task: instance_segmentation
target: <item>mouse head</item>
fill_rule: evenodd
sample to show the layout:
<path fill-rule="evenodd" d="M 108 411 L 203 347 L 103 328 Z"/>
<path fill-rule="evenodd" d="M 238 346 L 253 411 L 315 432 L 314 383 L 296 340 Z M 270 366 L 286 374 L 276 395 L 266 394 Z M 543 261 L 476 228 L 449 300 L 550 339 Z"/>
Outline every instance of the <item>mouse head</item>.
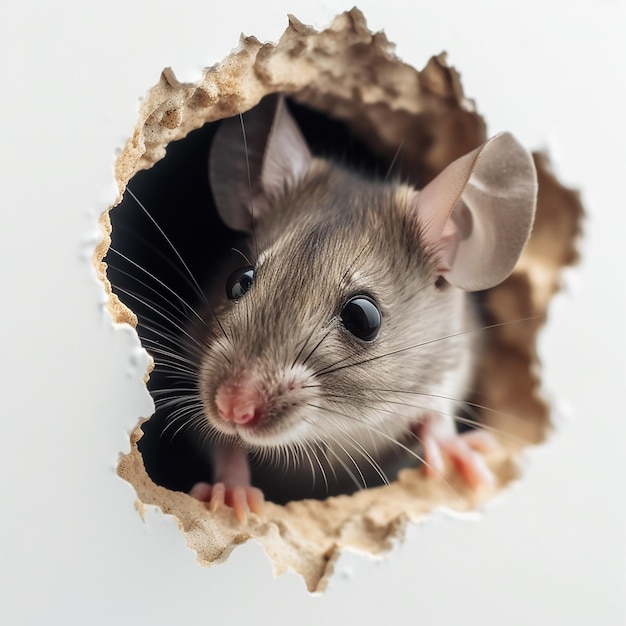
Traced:
<path fill-rule="evenodd" d="M 255 447 L 270 447 L 336 437 L 338 430 L 346 436 L 367 421 L 371 428 L 379 428 L 390 414 L 389 398 L 381 390 L 395 388 L 431 390 L 457 366 L 459 352 L 468 347 L 467 336 L 439 343 L 435 340 L 464 330 L 464 292 L 488 288 L 508 277 L 530 233 L 535 206 L 536 176 L 531 156 L 508 134 L 500 135 L 450 165 L 422 190 L 389 183 L 374 183 L 313 157 L 282 96 L 267 98 L 246 116 L 225 120 L 218 129 L 211 152 L 210 179 L 218 212 L 228 227 L 255 235 L 259 255 L 254 266 L 237 269 L 226 283 L 228 302 L 216 313 L 220 323 L 213 329 L 200 371 L 199 383 L 206 416 L 214 429 Z"/>

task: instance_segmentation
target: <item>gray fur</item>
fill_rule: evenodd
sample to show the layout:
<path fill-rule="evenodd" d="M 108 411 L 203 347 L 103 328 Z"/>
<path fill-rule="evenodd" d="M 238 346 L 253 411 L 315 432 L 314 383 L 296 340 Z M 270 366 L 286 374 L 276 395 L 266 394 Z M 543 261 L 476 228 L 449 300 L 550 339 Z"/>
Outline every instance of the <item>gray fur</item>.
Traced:
<path fill-rule="evenodd" d="M 411 207 L 411 189 L 400 185 L 365 181 L 357 175 L 316 159 L 308 176 L 282 196 L 273 206 L 272 218 L 258 221 L 256 235 L 259 257 L 253 286 L 245 296 L 234 302 L 225 301 L 216 312 L 227 338 L 213 319 L 199 381 L 206 418 L 216 431 L 231 436 L 236 443 L 252 450 L 307 447 L 314 451 L 320 442 L 334 450 L 327 454 L 336 466 L 347 450 L 366 467 L 365 450 L 380 460 L 394 444 L 387 437 L 402 442 L 425 410 L 446 413 L 451 425 L 455 402 L 431 396 L 442 395 L 461 400 L 465 397 L 473 355 L 471 334 L 457 334 L 477 328 L 465 292 L 451 286 L 437 288 L 434 260 L 421 241 L 419 224 Z M 236 426 L 219 418 L 215 405 L 215 391 L 224 380 L 236 380 L 242 371 L 253 371 L 269 389 L 275 388 L 285 368 L 305 362 L 308 352 L 320 344 L 306 364 L 311 369 L 310 388 L 283 395 L 254 428 L 254 435 L 236 434 Z M 369 293 L 380 307 L 383 319 L 379 336 L 372 342 L 359 341 L 344 329 L 338 316 L 346 299 L 358 293 Z M 423 399 L 401 391 L 426 393 Z"/>

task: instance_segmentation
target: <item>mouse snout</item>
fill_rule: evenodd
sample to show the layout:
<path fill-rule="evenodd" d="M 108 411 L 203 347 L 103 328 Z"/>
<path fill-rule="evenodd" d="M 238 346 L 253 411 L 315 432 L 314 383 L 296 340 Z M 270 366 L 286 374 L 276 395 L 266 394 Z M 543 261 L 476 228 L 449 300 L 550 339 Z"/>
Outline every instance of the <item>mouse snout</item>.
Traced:
<path fill-rule="evenodd" d="M 266 404 L 264 395 L 258 382 L 253 379 L 249 379 L 238 382 L 225 382 L 220 385 L 215 396 L 215 401 L 218 413 L 222 419 L 238 424 L 251 426 L 263 416 Z"/>

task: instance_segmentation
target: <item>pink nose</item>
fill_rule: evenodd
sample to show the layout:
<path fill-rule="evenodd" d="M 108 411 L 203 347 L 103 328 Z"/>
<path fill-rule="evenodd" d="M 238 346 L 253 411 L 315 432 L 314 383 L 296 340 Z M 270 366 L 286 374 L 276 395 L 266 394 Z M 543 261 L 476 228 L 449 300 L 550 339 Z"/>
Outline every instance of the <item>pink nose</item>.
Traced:
<path fill-rule="evenodd" d="M 221 384 L 216 393 L 215 399 L 218 412 L 221 418 L 227 421 L 231 421 L 237 424 L 246 424 L 250 425 L 261 417 L 264 411 L 265 405 L 265 401 L 258 382 L 253 380 L 245 380 L 239 383 L 226 382 Z"/>

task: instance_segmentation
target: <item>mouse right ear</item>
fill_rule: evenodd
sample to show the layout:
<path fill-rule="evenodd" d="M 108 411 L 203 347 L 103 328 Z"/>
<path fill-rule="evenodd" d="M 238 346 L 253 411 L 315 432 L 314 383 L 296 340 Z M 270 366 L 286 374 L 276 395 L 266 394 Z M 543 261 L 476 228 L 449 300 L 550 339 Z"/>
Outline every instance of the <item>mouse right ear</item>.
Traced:
<path fill-rule="evenodd" d="M 433 252 L 438 265 L 438 271 L 449 283 L 467 291 L 475 291 L 490 288 L 502 282 L 512 271 L 529 237 L 534 218 L 537 192 L 537 175 L 532 157 L 510 133 L 503 133 L 490 139 L 487 143 L 453 162 L 422 190 L 416 193 L 412 204 L 426 244 Z"/>
<path fill-rule="evenodd" d="M 272 203 L 278 195 L 302 179 L 308 171 L 313 157 L 303 136 L 287 108 L 284 96 L 275 94 L 265 98 L 255 107 L 248 112 L 222 121 L 215 135 L 211 149 L 209 163 L 209 178 L 217 210 L 223 222 L 233 230 L 251 233 L 253 229 L 253 221 L 262 220 L 271 210 Z"/>

